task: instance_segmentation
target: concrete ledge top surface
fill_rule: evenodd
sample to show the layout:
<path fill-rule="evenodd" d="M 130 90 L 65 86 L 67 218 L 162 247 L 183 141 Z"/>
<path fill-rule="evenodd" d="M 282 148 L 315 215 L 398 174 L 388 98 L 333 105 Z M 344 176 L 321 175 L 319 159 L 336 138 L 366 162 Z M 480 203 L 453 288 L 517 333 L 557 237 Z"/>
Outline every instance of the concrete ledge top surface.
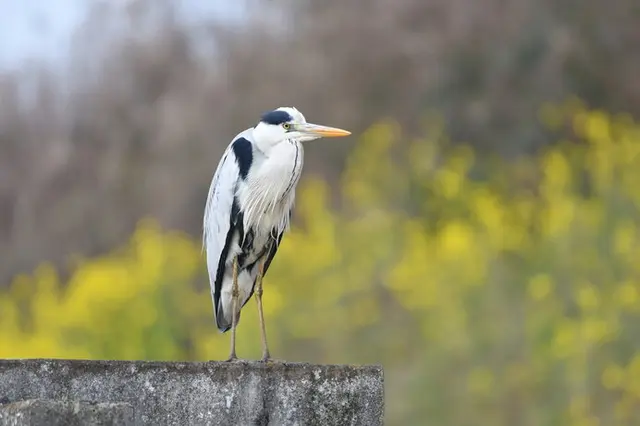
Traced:
<path fill-rule="evenodd" d="M 127 403 L 133 407 L 136 425 L 352 425 L 378 426 L 383 424 L 384 391 L 382 366 L 323 365 L 283 362 L 165 362 L 143 361 L 102 361 L 47 359 L 0 359 L 0 403 L 11 403 L 35 399 L 89 401 L 101 403 Z"/>

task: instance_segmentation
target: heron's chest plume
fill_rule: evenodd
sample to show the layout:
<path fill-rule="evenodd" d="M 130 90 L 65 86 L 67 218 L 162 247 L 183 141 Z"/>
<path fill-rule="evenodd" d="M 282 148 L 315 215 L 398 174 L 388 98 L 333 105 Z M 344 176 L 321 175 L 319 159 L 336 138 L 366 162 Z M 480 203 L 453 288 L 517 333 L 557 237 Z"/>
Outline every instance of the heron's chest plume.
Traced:
<path fill-rule="evenodd" d="M 289 211 L 293 206 L 295 198 L 295 189 L 300 178 L 303 162 L 303 148 L 299 142 L 283 142 L 277 146 L 270 152 L 268 157 L 261 158 L 252 169 L 247 179 L 238 189 L 239 202 L 244 206 L 244 217 L 245 227 L 253 227 L 259 230 L 263 229 L 267 232 L 274 228 L 282 231 L 289 226 Z"/>

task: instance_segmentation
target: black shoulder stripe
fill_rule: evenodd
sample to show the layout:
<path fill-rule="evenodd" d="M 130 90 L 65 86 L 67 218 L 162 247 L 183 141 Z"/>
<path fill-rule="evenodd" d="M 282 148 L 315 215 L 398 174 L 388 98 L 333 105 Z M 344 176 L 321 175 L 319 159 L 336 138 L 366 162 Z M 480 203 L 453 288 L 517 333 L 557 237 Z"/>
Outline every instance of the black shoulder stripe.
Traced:
<path fill-rule="evenodd" d="M 252 145 L 245 137 L 240 137 L 234 141 L 233 146 L 234 155 L 239 168 L 240 177 L 244 180 L 246 180 L 249 171 L 253 160 L 253 150 Z"/>

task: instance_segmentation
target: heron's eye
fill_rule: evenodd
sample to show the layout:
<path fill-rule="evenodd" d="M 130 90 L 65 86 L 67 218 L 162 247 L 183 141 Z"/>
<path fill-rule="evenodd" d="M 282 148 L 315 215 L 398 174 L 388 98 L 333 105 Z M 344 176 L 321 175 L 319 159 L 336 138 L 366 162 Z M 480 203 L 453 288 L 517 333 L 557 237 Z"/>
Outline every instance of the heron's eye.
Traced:
<path fill-rule="evenodd" d="M 282 125 L 285 130 L 289 130 L 291 127 L 292 126 L 288 123 L 283 123 L 283 125 Z"/>

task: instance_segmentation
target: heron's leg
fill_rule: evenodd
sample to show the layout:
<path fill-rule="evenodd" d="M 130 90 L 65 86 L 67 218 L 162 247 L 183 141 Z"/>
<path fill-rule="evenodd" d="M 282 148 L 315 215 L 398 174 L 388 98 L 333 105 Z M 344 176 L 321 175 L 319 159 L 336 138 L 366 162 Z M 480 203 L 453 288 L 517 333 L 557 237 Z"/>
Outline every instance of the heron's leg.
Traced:
<path fill-rule="evenodd" d="M 238 261 L 236 256 L 233 261 L 232 272 L 232 328 L 230 353 L 228 361 L 232 361 L 237 359 L 235 348 L 236 342 L 236 331 L 238 315 L 237 316 L 239 298 L 238 279 Z"/>
<path fill-rule="evenodd" d="M 262 344 L 263 355 L 261 360 L 266 361 L 270 359 L 270 354 L 268 348 L 264 318 L 263 311 L 262 298 L 263 290 L 262 283 L 265 261 L 266 263 L 266 255 L 260 262 L 256 282 L 256 286 L 255 293 L 257 304 L 259 316 L 261 332 Z"/>

